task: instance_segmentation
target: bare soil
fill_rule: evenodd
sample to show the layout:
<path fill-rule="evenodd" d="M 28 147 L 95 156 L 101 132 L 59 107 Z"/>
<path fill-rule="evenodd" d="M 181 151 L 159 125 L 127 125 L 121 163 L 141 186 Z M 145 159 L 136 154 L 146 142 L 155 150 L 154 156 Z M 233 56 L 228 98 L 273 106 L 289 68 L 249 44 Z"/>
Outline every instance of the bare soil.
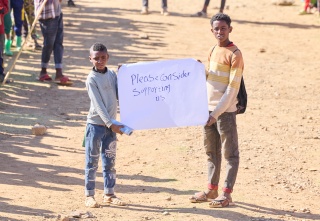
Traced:
<path fill-rule="evenodd" d="M 208 50 L 216 42 L 210 31 L 209 18 L 194 18 L 188 16 L 201 8 L 203 1 L 181 0 L 169 0 L 170 17 L 160 15 L 160 1 L 150 1 L 150 15 L 140 15 L 141 2 L 137 0 L 75 0 L 77 8 L 69 8 L 63 3 L 65 26 L 65 40 L 64 73 L 74 81 L 74 85 L 69 87 L 37 82 L 40 62 L 40 53 L 26 48 L 19 59 L 10 77 L 14 79 L 15 83 L 2 86 L 0 92 L 0 221 L 20 221 L 57 220 L 59 216 L 67 216 L 76 211 L 91 212 L 94 218 L 82 218 L 81 220 L 239 220 L 320 220 L 320 150 L 320 62 L 320 17 L 313 15 L 298 16 L 301 6 L 300 0 L 296 0 L 294 6 L 275 6 L 268 0 L 253 1 L 249 0 L 228 0 L 225 12 L 231 16 L 233 29 L 230 38 L 242 51 L 245 61 L 244 76 L 249 97 L 247 113 L 237 116 L 241 158 L 240 167 L 233 195 L 236 206 L 220 209 L 210 209 L 207 203 L 189 204 L 188 197 L 197 191 L 205 190 L 207 175 L 206 158 L 202 143 L 202 127 L 193 127 L 135 131 L 132 136 L 119 136 L 117 159 L 117 180 L 116 191 L 118 196 L 130 204 L 125 207 L 103 205 L 99 208 L 89 209 L 84 207 L 84 150 L 82 142 L 89 102 L 84 83 L 91 66 L 88 59 L 88 49 L 95 42 L 99 41 L 107 44 L 111 57 L 108 68 L 116 69 L 118 64 L 142 61 L 151 61 L 184 58 L 200 59 L 206 64 Z M 45 136 L 35 136 L 31 134 L 31 127 L 38 122 L 49 127 Z M 99 171 L 97 181 L 97 201 L 102 202 L 103 185 L 102 175 Z M 212 1 L 207 13 L 210 17 L 218 11 L 219 1 Z M 13 58 L 5 57 L 6 70 L 12 64 Z M 52 64 L 49 74 L 55 75 Z"/>

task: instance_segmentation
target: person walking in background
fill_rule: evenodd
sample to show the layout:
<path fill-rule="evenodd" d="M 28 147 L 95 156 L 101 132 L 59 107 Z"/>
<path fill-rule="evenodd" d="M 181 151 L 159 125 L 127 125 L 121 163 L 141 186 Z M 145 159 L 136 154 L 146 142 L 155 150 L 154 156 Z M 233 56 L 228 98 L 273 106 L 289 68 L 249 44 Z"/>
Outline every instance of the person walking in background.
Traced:
<path fill-rule="evenodd" d="M 191 17 L 207 17 L 207 8 L 210 2 L 210 0 L 205 0 L 204 3 L 202 10 L 196 13 L 191 15 Z M 221 0 L 220 8 L 219 12 L 222 13 L 223 13 L 226 1 L 227 0 Z"/>
<path fill-rule="evenodd" d="M 100 206 L 95 199 L 95 185 L 96 173 L 100 156 L 101 156 L 104 182 L 104 189 L 103 202 L 105 203 L 123 206 L 127 204 L 115 196 L 114 189 L 116 182 L 116 174 L 115 165 L 117 140 L 116 133 L 123 135 L 121 129 L 124 125 L 119 125 L 113 124 L 112 120 L 116 120 L 117 110 L 117 76 L 115 72 L 106 67 L 109 59 L 109 55 L 106 46 L 100 43 L 96 43 L 91 46 L 89 60 L 94 65 L 86 80 L 86 87 L 90 100 L 90 109 L 87 118 L 87 122 L 85 138 L 85 206 L 93 208 Z"/>
<path fill-rule="evenodd" d="M 299 14 L 300 15 L 310 14 L 313 13 L 313 8 L 317 9 L 315 10 L 318 11 L 317 8 L 318 7 L 317 4 L 317 0 L 304 0 L 304 5 L 303 10 L 300 11 Z"/>
<path fill-rule="evenodd" d="M 299 13 L 300 15 L 309 14 L 310 12 L 310 0 L 304 0 L 304 6 L 303 10 Z"/>
<path fill-rule="evenodd" d="M 3 53 L 5 37 L 4 24 L 4 15 L 8 13 L 9 9 L 9 5 L 8 0 L 0 0 L 0 83 L 2 83 L 3 82 L 5 77 L 3 65 Z M 6 83 L 10 83 L 12 81 L 8 79 Z"/>
<path fill-rule="evenodd" d="M 21 39 L 22 33 L 22 29 L 23 21 L 22 16 L 24 0 L 10 0 L 10 5 L 12 12 L 13 10 L 14 24 L 14 28 L 16 45 L 16 49 L 19 51 L 21 49 L 22 41 L 22 37 Z"/>
<path fill-rule="evenodd" d="M 72 81 L 67 77 L 63 74 L 62 69 L 63 51 L 64 53 L 63 40 L 63 14 L 61 10 L 61 5 L 60 0 L 51 0 L 47 1 L 45 6 L 39 17 L 39 21 L 43 38 L 43 44 L 41 60 L 41 69 L 39 77 L 39 81 L 43 82 L 48 81 L 52 81 L 52 78 L 48 75 L 47 70 L 52 52 L 53 52 L 56 72 L 55 78 L 54 82 L 61 85 L 72 85 Z M 34 0 L 35 11 L 37 12 L 41 6 L 42 0 Z"/>
<path fill-rule="evenodd" d="M 240 87 L 244 65 L 242 54 L 235 44 L 229 40 L 229 35 L 232 31 L 231 20 L 229 16 L 222 13 L 218 13 L 211 18 L 210 23 L 212 28 L 211 30 L 218 43 L 211 48 L 209 56 L 209 64 L 207 80 L 207 87 L 209 118 L 204 129 L 204 145 L 208 159 L 208 185 L 206 191 L 196 193 L 188 199 L 193 203 L 206 202 L 210 201 L 209 207 L 225 207 L 233 204 L 231 196 L 238 172 L 239 162 L 238 137 L 237 131 L 236 118 L 237 104 L 238 102 L 237 97 Z M 227 161 L 226 170 L 226 177 L 223 185 L 222 194 L 218 195 L 218 184 L 219 186 L 222 153 Z"/>
<path fill-rule="evenodd" d="M 4 27 L 5 37 L 4 54 L 8 56 L 12 56 L 13 54 L 11 50 L 12 41 L 11 38 L 12 22 L 11 15 L 10 10 L 11 12 L 10 1 L 11 0 L 8 0 L 8 11 L 4 16 Z"/>
<path fill-rule="evenodd" d="M 167 0 L 161 0 L 162 2 L 162 8 L 160 12 L 161 14 L 165 16 L 169 15 L 169 13 L 167 9 L 168 8 L 167 5 Z M 143 5 L 141 13 L 142 14 L 146 15 L 149 14 L 148 5 L 148 0 L 142 0 L 142 5 Z"/>
<path fill-rule="evenodd" d="M 25 39 L 25 41 L 29 40 L 27 39 L 29 31 L 29 25 L 31 29 L 33 23 L 35 19 L 34 10 L 34 0 L 24 0 L 24 10 L 26 15 L 23 21 L 23 36 Z M 35 50 L 41 50 L 42 48 L 42 46 L 38 43 L 37 39 L 38 39 L 36 32 L 36 27 L 34 27 L 33 31 L 32 29 L 31 37 L 34 42 L 34 44 L 33 46 Z"/>

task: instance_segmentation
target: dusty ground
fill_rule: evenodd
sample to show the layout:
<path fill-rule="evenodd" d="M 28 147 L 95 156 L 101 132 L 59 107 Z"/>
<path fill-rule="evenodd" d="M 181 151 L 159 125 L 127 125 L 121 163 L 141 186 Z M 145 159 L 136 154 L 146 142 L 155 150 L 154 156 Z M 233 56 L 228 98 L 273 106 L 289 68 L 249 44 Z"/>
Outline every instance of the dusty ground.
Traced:
<path fill-rule="evenodd" d="M 76 0 L 77 8 L 63 8 L 65 16 L 65 74 L 71 77 L 76 83 L 71 87 L 40 83 L 35 80 L 39 72 L 40 52 L 24 51 L 11 76 L 16 83 L 0 87 L 0 220 L 19 221 L 57 220 L 58 215 L 67 215 L 76 210 L 92 212 L 95 217 L 82 220 L 276 220 L 320 220 L 320 214 L 320 159 L 320 104 L 320 65 L 319 60 L 320 18 L 314 15 L 297 16 L 301 2 L 296 0 L 296 5 L 284 7 L 272 5 L 269 0 L 252 1 L 248 0 L 227 0 L 227 12 L 233 19 L 233 32 L 230 37 L 241 49 L 245 59 L 245 78 L 249 100 L 246 114 L 238 116 L 238 123 L 241 158 L 239 173 L 233 195 L 237 206 L 221 209 L 210 209 L 207 204 L 190 204 L 187 198 L 196 191 L 206 189 L 206 159 L 202 145 L 202 132 L 200 127 L 177 128 L 143 131 L 137 131 L 131 136 L 119 136 L 117 159 L 118 182 L 116 188 L 118 196 L 130 203 L 127 207 L 103 206 L 97 209 L 88 209 L 84 207 L 83 169 L 84 165 L 84 150 L 81 145 L 89 103 L 84 84 L 90 65 L 88 58 L 88 47 L 97 41 L 105 42 L 111 54 L 110 67 L 115 69 L 118 63 L 184 58 L 192 57 L 206 62 L 207 52 L 214 40 L 210 32 L 209 19 L 188 17 L 200 8 L 203 1 L 181 0 L 169 0 L 170 16 L 164 17 L 159 14 L 160 1 L 149 1 L 152 14 L 145 16 L 139 14 L 140 0 Z M 31 126 L 38 122 L 47 126 L 49 131 L 43 136 L 31 136 Z M 102 178 L 99 172 L 97 182 L 97 201 L 102 200 Z M 217 12 L 219 1 L 212 1 L 208 12 L 210 16 Z M 150 39 L 140 39 L 142 34 L 147 34 Z M 6 58 L 6 64 L 12 64 L 12 58 Z"/>

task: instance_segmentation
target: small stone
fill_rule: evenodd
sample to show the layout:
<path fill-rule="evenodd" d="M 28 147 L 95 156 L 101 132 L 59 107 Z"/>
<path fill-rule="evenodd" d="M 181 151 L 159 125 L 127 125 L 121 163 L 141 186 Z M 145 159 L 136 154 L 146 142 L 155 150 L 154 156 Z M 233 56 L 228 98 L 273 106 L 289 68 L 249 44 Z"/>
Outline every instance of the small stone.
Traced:
<path fill-rule="evenodd" d="M 149 39 L 149 36 L 147 34 L 143 33 L 141 33 L 140 35 L 139 33 L 139 38 L 144 39 Z"/>
<path fill-rule="evenodd" d="M 88 218 L 95 218 L 95 217 L 91 212 L 87 211 L 86 213 L 81 215 L 81 218 L 85 218 L 83 219 Z"/>
<path fill-rule="evenodd" d="M 166 211 L 162 213 L 164 214 L 162 215 L 169 215 L 170 213 Z"/>
<path fill-rule="evenodd" d="M 259 51 L 261 53 L 265 53 L 267 51 L 263 48 L 260 48 Z"/>
<path fill-rule="evenodd" d="M 309 171 L 317 171 L 317 169 L 315 168 L 309 168 Z"/>
<path fill-rule="evenodd" d="M 32 132 L 32 134 L 37 135 L 37 136 L 45 134 L 47 130 L 47 127 L 43 125 L 41 125 L 37 123 L 38 124 L 36 124 L 31 128 Z"/>
<path fill-rule="evenodd" d="M 166 198 L 167 201 L 171 201 L 172 200 L 171 196 L 170 196 Z"/>

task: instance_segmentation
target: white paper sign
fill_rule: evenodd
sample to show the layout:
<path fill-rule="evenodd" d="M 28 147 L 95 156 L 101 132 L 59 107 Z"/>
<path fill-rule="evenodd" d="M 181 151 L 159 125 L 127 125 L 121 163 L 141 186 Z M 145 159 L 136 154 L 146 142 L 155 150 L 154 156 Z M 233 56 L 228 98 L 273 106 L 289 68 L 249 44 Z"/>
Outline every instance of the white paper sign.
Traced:
<path fill-rule="evenodd" d="M 206 87 L 205 66 L 194 59 L 179 59 L 177 60 L 172 60 L 153 62 L 145 62 L 121 65 L 118 75 L 118 85 L 120 112 L 120 122 L 136 130 L 175 127 L 204 125 L 209 118 Z"/>

